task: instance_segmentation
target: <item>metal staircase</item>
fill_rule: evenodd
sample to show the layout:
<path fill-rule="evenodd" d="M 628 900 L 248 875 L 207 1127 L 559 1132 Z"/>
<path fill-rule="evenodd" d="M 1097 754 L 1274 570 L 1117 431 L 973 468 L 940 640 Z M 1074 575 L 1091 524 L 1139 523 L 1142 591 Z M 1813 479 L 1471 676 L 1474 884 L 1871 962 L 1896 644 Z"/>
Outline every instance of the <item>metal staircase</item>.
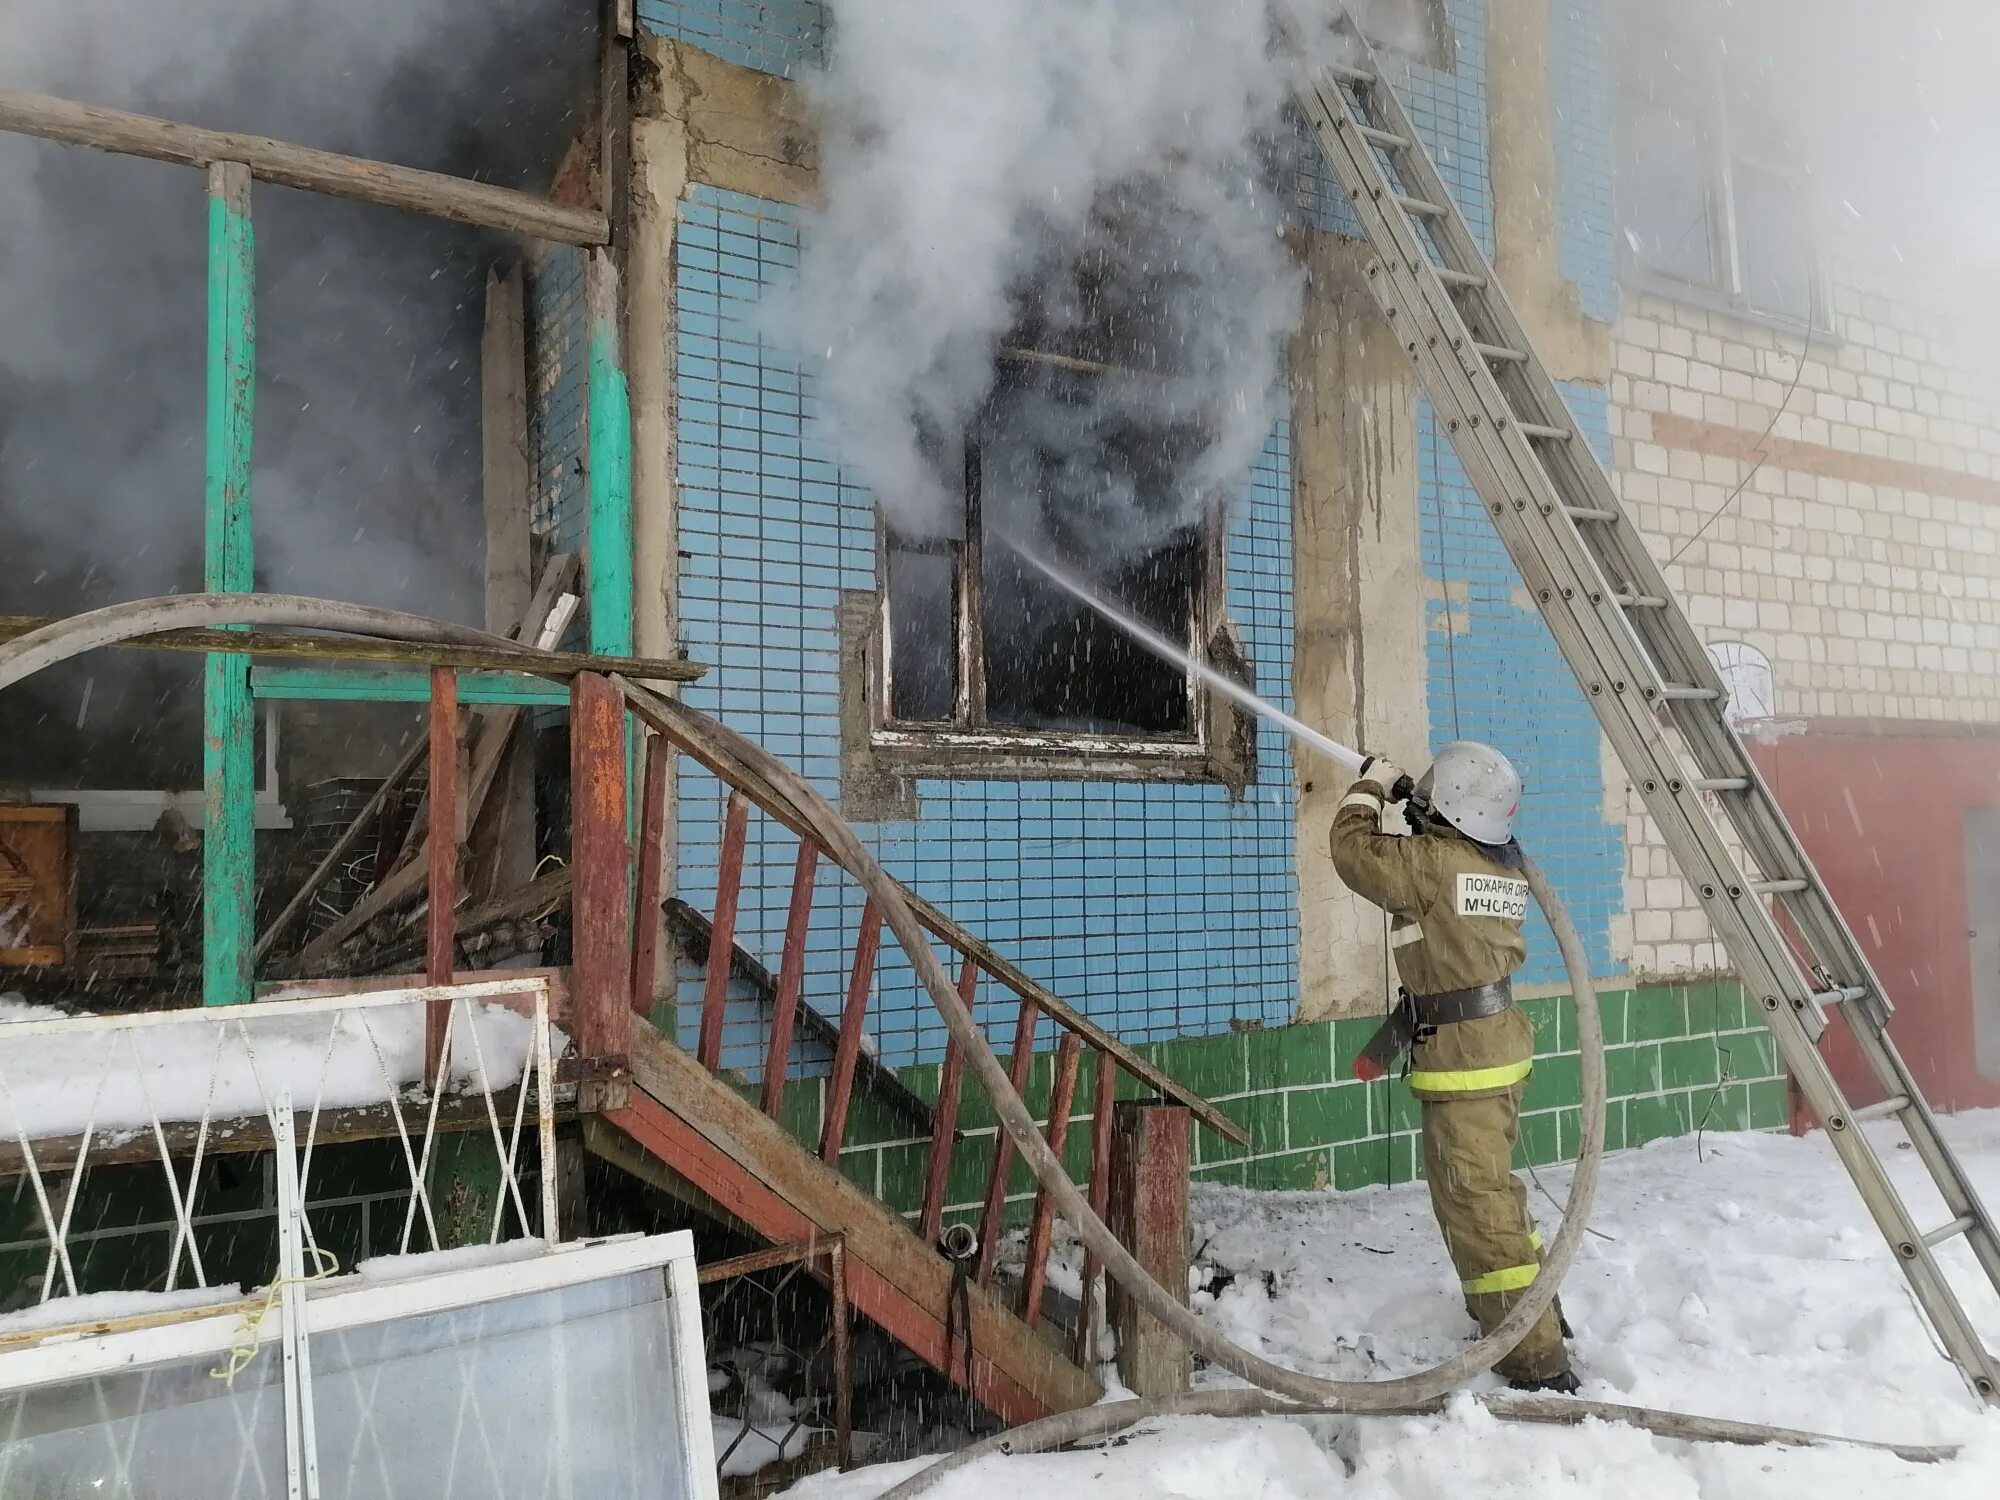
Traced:
<path fill-rule="evenodd" d="M 1963 1236 L 1990 1284 L 2000 1292 L 2000 1237 L 1888 1034 L 1892 1004 L 1725 715 L 1726 693 L 1720 677 L 1534 348 L 1367 41 L 1343 18 L 1345 61 L 1316 68 L 1298 87 L 1299 101 L 1374 253 L 1367 282 L 1418 369 L 1430 401 L 1571 670 L 1774 1034 L 1781 1057 L 1847 1167 L 1947 1354 L 1982 1400 L 2000 1405 L 2000 1361 L 1985 1345 L 1933 1252 Z M 1936 1225 L 1920 1223 L 1861 1125 L 1882 1118 L 1902 1126 L 1943 1202 Z M 1848 1026 L 1885 1095 L 1879 1103 L 1851 1107 L 1817 1047 L 1835 1015 Z M 1751 867 L 1731 853 L 1732 831 Z"/>

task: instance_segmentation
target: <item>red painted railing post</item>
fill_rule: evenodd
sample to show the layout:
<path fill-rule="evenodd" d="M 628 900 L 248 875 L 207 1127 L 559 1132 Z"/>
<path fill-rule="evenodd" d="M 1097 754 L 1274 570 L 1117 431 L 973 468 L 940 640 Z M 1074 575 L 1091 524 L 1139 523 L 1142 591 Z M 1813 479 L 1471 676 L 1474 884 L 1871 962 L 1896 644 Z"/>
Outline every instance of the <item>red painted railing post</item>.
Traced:
<path fill-rule="evenodd" d="M 841 1018 L 820 1149 L 821 1158 L 830 1165 L 837 1165 L 844 1145 L 844 1132 L 862 1040 L 868 998 L 877 959 L 882 922 L 879 910 L 871 899 L 864 905 L 851 974 Z"/>
<path fill-rule="evenodd" d="M 587 1060 L 625 1055 L 630 1045 L 629 957 L 627 912 L 630 853 L 627 839 L 626 740 L 623 701 L 617 688 L 601 673 L 579 673 L 572 683 L 570 716 L 572 888 L 572 1022 L 580 1054 Z"/>
<path fill-rule="evenodd" d="M 806 942 L 819 854 L 818 847 L 803 839 L 798 851 L 773 1010 L 762 1090 L 763 1113 L 775 1120 L 780 1114 L 788 1076 L 791 1048 L 803 978 Z"/>
<path fill-rule="evenodd" d="M 1100 1222 L 1109 1222 L 1111 1155 L 1118 1063 L 1108 1053 L 1097 1051 L 1088 1183 L 1089 1206 Z M 1082 1268 L 1081 1307 L 1078 1332 L 1078 1362 L 1088 1369 L 1096 1363 L 1096 1331 L 1098 1280 L 1103 1268 L 1096 1254 L 1086 1250 Z"/>
<path fill-rule="evenodd" d="M 457 677 L 454 669 L 432 668 L 428 729 L 428 769 L 426 983 L 435 986 L 451 984 L 455 971 L 455 927 L 461 838 L 458 781 L 459 744 Z M 441 1076 L 450 1002 L 437 998 L 426 1007 L 425 1046 L 425 1078 L 435 1084 Z"/>
<path fill-rule="evenodd" d="M 989 1284 L 996 1265 L 1003 1226 L 1006 1194 L 1012 1162 L 1011 1142 L 1005 1131 L 996 1128 L 992 1167 L 981 1221 L 977 1279 L 981 1285 Z M 1023 999 L 1019 1012 L 1009 1072 L 1013 1092 L 1018 1095 L 1025 1091 L 1031 1071 L 1035 1035 L 1040 1017 L 1039 1005 L 1034 999 Z"/>
<path fill-rule="evenodd" d="M 1191 1113 L 1183 1106 L 1149 1101 L 1118 1105 L 1114 1149 L 1113 1230 L 1145 1271 L 1179 1301 L 1185 1302 L 1189 1261 L 1189 1187 L 1191 1172 Z M 1150 1398 L 1169 1397 L 1187 1389 L 1193 1372 L 1190 1346 L 1119 1290 L 1110 1299 L 1116 1328 L 1118 1365 L 1122 1380 L 1133 1393 Z"/>
<path fill-rule="evenodd" d="M 632 949 L 629 990 L 632 1011 L 638 1015 L 650 1015 L 653 1005 L 663 874 L 664 825 L 671 746 L 664 738 L 656 734 L 647 736 L 642 793 L 640 836 L 633 908 Z"/>
<path fill-rule="evenodd" d="M 717 891 L 709 941 L 697 1057 L 707 1071 L 716 1072 L 720 1066 L 728 984 L 734 948 L 734 933 L 741 889 L 749 803 L 741 793 L 732 791 L 726 806 L 717 877 Z"/>
<path fill-rule="evenodd" d="M 935 1246 L 941 1230 L 963 1080 L 964 1056 L 954 1041 L 948 1044 L 940 1071 L 939 1094 L 933 1118 L 933 1134 L 927 1160 L 925 1193 L 920 1218 L 920 1235 L 926 1244 Z M 964 958 L 957 987 L 959 999 L 970 1009 L 975 995 L 979 974 L 978 962 L 969 955 Z"/>
<path fill-rule="evenodd" d="M 1023 1318 L 1031 1327 L 1039 1322 L 1046 1269 L 1052 1241 L 1055 1204 L 1045 1188 L 1037 1193 L 1027 1245 L 1023 1289 Z M 1060 1039 L 1053 1075 L 1045 1139 L 1059 1161 L 1065 1148 L 1079 1067 L 1082 1038 L 1074 1032 L 1065 1031 Z"/>

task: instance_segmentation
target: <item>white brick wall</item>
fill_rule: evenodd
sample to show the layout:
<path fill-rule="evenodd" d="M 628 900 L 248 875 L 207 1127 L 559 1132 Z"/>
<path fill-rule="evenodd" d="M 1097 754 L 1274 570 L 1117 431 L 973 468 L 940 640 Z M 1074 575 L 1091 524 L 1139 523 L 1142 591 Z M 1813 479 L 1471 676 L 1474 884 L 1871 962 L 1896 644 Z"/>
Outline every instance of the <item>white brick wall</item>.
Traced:
<path fill-rule="evenodd" d="M 1834 331 L 1802 335 L 1630 290 L 1615 338 L 1611 397 L 1615 482 L 1703 637 L 1744 641 L 1773 663 L 1779 718 L 1844 717 L 2000 723 L 2000 484 L 2000 377 L 1954 347 L 1952 318 L 1874 296 L 1836 288 Z M 1614 925 L 1614 944 L 1641 974 L 1726 968 L 1728 963 L 1620 767 L 1606 752 L 1608 814 L 1627 825 L 1626 920 Z M 1766 431 L 1808 451 L 1779 450 L 1758 467 L 1750 457 Z M 1945 477 L 1882 468 L 1885 463 L 1941 471 Z"/>

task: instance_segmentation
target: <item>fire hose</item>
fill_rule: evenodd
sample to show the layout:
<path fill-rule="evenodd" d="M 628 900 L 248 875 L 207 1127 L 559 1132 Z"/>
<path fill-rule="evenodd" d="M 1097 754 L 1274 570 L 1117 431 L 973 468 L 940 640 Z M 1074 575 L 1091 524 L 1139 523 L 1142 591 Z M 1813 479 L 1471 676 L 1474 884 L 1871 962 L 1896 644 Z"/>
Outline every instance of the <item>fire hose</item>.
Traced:
<path fill-rule="evenodd" d="M 1523 870 L 1562 951 L 1574 994 L 1582 1073 L 1582 1141 L 1561 1227 L 1548 1249 L 1542 1274 L 1493 1330 L 1452 1357 L 1426 1370 L 1381 1381 L 1336 1381 L 1289 1369 L 1226 1340 L 1150 1276 L 1096 1215 L 1047 1142 L 936 954 L 897 882 L 826 799 L 791 767 L 727 726 L 619 677 L 620 689 L 644 717 L 743 769 L 780 796 L 877 905 L 970 1067 L 985 1088 L 1002 1128 L 1058 1211 L 1134 1303 L 1215 1366 L 1257 1388 L 1116 1403 L 1063 1414 L 1014 1430 L 983 1451 L 1036 1452 L 1171 1413 L 1249 1414 L 1270 1412 L 1410 1415 L 1435 1410 L 1440 1399 L 1489 1369 L 1517 1345 L 1552 1301 L 1577 1253 L 1594 1199 L 1602 1153 L 1605 1079 L 1601 1026 L 1587 962 L 1576 934 L 1552 888 L 1531 861 Z M 394 611 L 274 595 L 193 595 L 114 606 L 39 629 L 0 648 L 0 690 L 35 671 L 90 649 L 182 626 L 260 623 L 321 628 L 418 640 L 520 646 L 488 634 Z M 1496 1417 L 1548 1421 L 1550 1409 L 1627 1421 L 1672 1435 L 1767 1442 L 1845 1440 L 1587 1402 L 1532 1400 L 1490 1403 Z M 982 1454 L 977 1447 L 948 1457 L 888 1492 L 883 1500 L 906 1500 Z M 1895 1448 L 1904 1458 L 1949 1458 L 1956 1448 Z"/>

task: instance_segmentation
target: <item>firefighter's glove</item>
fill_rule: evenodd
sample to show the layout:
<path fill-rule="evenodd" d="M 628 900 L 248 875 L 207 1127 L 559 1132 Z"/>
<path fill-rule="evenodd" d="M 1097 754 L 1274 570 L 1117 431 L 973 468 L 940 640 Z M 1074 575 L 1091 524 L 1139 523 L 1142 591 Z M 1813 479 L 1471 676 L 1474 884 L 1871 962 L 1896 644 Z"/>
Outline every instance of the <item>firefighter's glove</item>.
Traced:
<path fill-rule="evenodd" d="M 1407 775 L 1395 764 L 1380 756 L 1369 756 L 1363 763 L 1360 774 L 1361 780 L 1375 786 L 1381 793 L 1385 801 L 1392 800 L 1393 789 Z"/>

